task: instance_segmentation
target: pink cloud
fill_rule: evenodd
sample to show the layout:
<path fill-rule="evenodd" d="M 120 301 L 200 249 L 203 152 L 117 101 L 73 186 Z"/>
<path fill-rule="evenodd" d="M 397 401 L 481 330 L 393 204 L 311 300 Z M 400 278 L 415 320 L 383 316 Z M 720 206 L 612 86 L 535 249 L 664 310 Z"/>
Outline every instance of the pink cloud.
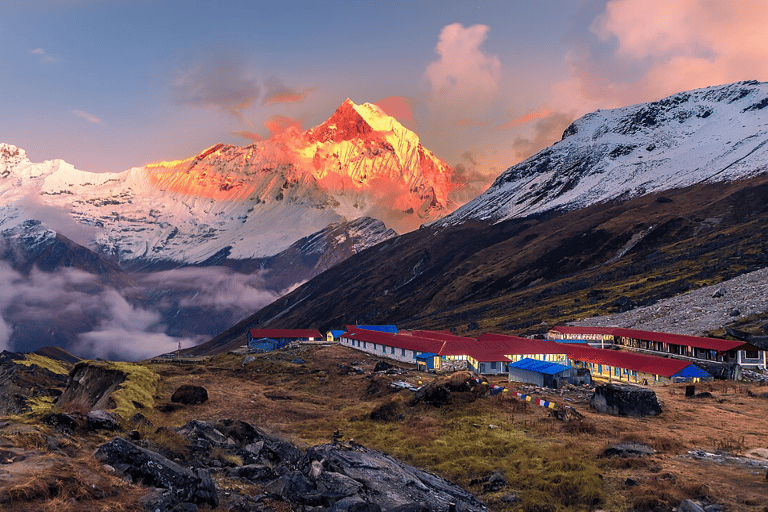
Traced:
<path fill-rule="evenodd" d="M 527 114 L 514 119 L 502 125 L 500 125 L 494 128 L 496 130 L 507 130 L 512 128 L 516 126 L 524 124 L 534 120 L 543 118 L 548 116 L 552 113 L 548 109 L 544 108 Z"/>
<path fill-rule="evenodd" d="M 427 66 L 424 76 L 429 84 L 431 100 L 438 109 L 452 109 L 460 118 L 478 110 L 486 110 L 497 95 L 501 64 L 497 56 L 484 53 L 480 48 L 488 36 L 489 26 L 477 24 L 466 28 L 457 22 L 446 26 L 441 30 L 435 50 L 440 58 Z"/>
<path fill-rule="evenodd" d="M 410 98 L 402 96 L 390 96 L 374 103 L 379 107 L 388 115 L 397 119 L 402 122 L 408 122 L 413 121 L 413 112 Z"/>
<path fill-rule="evenodd" d="M 734 2 L 727 0 L 680 0 L 676 1 L 652 0 L 641 2 L 625 0 L 610 0 L 603 11 L 593 19 L 589 28 L 597 43 L 574 48 L 567 58 L 570 73 L 568 78 L 553 88 L 553 106 L 561 110 L 569 110 L 579 115 L 597 108 L 608 108 L 654 100 L 679 91 L 749 79 L 768 80 L 768 10 L 763 2 Z"/>
<path fill-rule="evenodd" d="M 270 133 L 270 137 L 276 136 L 285 132 L 292 128 L 294 128 L 299 131 L 303 130 L 301 121 L 286 116 L 278 115 L 273 115 L 264 124 L 264 125 Z"/>

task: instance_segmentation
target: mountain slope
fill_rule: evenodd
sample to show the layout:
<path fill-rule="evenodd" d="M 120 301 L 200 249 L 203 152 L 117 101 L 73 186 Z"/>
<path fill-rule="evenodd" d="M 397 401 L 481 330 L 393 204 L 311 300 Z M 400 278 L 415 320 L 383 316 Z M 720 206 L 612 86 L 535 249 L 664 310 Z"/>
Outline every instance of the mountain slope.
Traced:
<path fill-rule="evenodd" d="M 443 226 L 471 219 L 497 221 L 552 210 L 571 210 L 618 198 L 628 198 L 698 183 L 721 182 L 754 176 L 768 171 L 768 83 L 749 81 L 679 93 L 656 102 L 609 110 L 599 110 L 577 120 L 564 132 L 562 140 L 502 173 L 487 191 L 437 223 Z"/>
<path fill-rule="evenodd" d="M 197 264 L 207 260 L 228 246 L 230 259 L 258 258 L 275 255 L 303 237 L 316 233 L 331 224 L 371 216 L 399 230 L 412 230 L 453 210 L 451 169 L 421 145 L 417 136 L 372 104 L 357 105 L 347 99 L 326 122 L 303 133 L 294 128 L 246 147 L 216 144 L 192 158 L 137 167 L 121 173 L 87 173 L 57 159 L 33 165 L 22 150 L 7 144 L 0 144 L 0 217 L 42 220 L 58 216 L 73 220 L 81 232 L 81 243 L 122 263 L 173 261 L 178 264 Z"/>
<path fill-rule="evenodd" d="M 352 257 L 266 307 L 215 338 L 189 351 L 195 354 L 214 353 L 244 344 L 246 330 L 256 327 L 316 327 L 322 330 L 354 323 L 394 323 L 407 328 L 455 329 L 459 334 L 486 331 L 505 333 L 533 333 L 549 325 L 595 314 L 618 311 L 658 300 L 696 287 L 712 284 L 768 265 L 768 176 L 721 184 L 702 184 L 623 201 L 594 205 L 571 212 L 509 220 L 497 223 L 470 222 L 448 227 L 428 227 L 385 242 Z"/>

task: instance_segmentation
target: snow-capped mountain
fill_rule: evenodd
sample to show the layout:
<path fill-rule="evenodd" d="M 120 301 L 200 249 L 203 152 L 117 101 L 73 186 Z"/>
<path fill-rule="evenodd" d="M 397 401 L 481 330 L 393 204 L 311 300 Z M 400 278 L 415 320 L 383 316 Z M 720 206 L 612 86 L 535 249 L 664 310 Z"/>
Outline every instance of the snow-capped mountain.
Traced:
<path fill-rule="evenodd" d="M 749 177 L 768 172 L 768 84 L 749 81 L 679 93 L 655 102 L 609 110 L 598 110 L 575 121 L 564 133 L 561 141 L 507 170 L 499 176 L 488 190 L 437 223 L 445 225 L 472 219 L 497 221 L 552 210 L 571 210 L 618 198 L 629 198 L 645 194 L 707 182 L 722 182 Z"/>
<path fill-rule="evenodd" d="M 217 144 L 189 159 L 138 166 L 121 173 L 94 173 L 82 171 L 60 160 L 32 163 L 21 148 L 0 143 L 0 230 L 11 230 L 30 219 L 65 218 L 78 233 L 80 243 L 125 264 L 169 261 L 196 265 L 213 257 L 226 247 L 228 259 L 260 258 L 277 254 L 299 240 L 332 224 L 372 216 L 399 230 L 412 230 L 451 211 L 451 169 L 421 145 L 417 136 L 372 104 L 357 105 L 347 99 L 325 123 L 304 132 L 292 128 L 270 139 L 242 147 Z M 359 248 L 382 241 L 374 236 Z"/>

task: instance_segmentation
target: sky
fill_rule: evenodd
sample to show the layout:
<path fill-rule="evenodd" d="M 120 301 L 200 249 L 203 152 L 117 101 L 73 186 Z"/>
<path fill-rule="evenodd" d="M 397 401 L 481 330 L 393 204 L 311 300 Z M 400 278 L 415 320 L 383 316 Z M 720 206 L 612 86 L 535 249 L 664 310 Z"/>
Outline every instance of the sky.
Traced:
<path fill-rule="evenodd" d="M 324 122 L 344 100 L 376 103 L 421 137 L 422 144 L 448 163 L 489 182 L 508 167 L 558 140 L 569 123 L 587 112 L 656 100 L 683 90 L 750 79 L 768 81 L 768 0 L 520 0 L 446 1 L 390 0 L 386 2 L 332 1 L 59 0 L 0 0 L 0 140 L 24 148 L 32 162 L 60 158 L 87 172 L 119 171 L 157 161 L 187 158 L 220 141 L 241 146 L 295 124 L 305 129 Z"/>

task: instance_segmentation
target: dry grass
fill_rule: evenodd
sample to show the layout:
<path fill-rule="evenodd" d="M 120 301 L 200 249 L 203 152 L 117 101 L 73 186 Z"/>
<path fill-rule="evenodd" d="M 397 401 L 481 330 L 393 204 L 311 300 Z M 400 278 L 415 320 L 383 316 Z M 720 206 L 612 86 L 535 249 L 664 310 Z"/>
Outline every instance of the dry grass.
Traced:
<path fill-rule="evenodd" d="M 4 510 L 11 512 L 19 511 L 40 510 L 56 512 L 104 511 L 125 512 L 142 510 L 138 500 L 147 490 L 131 486 L 116 476 L 109 473 L 89 455 L 74 459 L 63 459 L 50 455 L 50 464 L 45 471 L 35 471 L 18 478 L 15 482 L 0 489 L 0 504 Z"/>

